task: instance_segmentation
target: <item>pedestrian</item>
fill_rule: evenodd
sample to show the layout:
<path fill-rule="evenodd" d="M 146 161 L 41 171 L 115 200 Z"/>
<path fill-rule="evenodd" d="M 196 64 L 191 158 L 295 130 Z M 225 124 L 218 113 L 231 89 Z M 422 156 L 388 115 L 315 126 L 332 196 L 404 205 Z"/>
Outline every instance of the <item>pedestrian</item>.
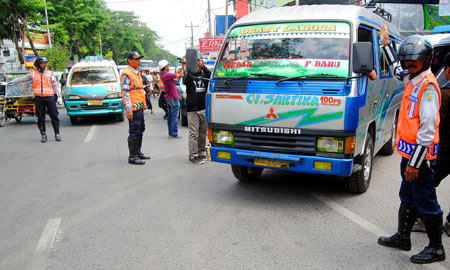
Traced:
<path fill-rule="evenodd" d="M 202 60 L 198 60 L 198 72 L 194 74 L 190 74 L 186 73 L 183 79 L 183 81 L 186 86 L 186 95 L 187 93 L 186 103 L 188 123 L 189 135 L 188 143 L 189 149 L 189 154 L 188 161 L 194 164 L 203 164 L 206 160 L 206 154 L 205 154 L 207 130 L 206 117 L 206 95 L 209 84 L 209 79 L 211 75 L 211 71 L 204 65 Z M 186 65 L 185 59 L 181 62 Z"/>
<path fill-rule="evenodd" d="M 167 116 L 169 139 L 181 138 L 178 134 L 178 128 L 179 106 L 179 96 L 173 80 L 175 78 L 181 78 L 184 74 L 182 67 L 175 73 L 169 73 L 169 64 L 167 60 L 162 60 L 157 64 L 161 70 L 161 81 L 163 82 L 165 89 L 165 95 L 167 106 Z"/>
<path fill-rule="evenodd" d="M 153 86 L 154 93 L 156 93 L 156 95 L 160 95 L 160 87 L 159 89 L 160 81 L 160 76 L 156 70 L 153 70 L 152 74 L 151 74 Z"/>
<path fill-rule="evenodd" d="M 158 100 L 158 104 L 159 106 L 165 113 L 163 117 L 164 120 L 167 120 L 167 104 L 165 94 L 165 88 L 162 82 L 160 82 L 158 88 L 160 92 L 160 95 Z"/>
<path fill-rule="evenodd" d="M 141 71 L 142 80 L 143 80 L 144 89 L 146 93 L 145 97 L 147 106 L 150 110 L 150 113 L 153 114 L 153 109 L 150 97 L 151 97 L 152 92 L 151 88 L 151 84 L 148 79 L 148 77 L 143 73 L 145 72 Z"/>
<path fill-rule="evenodd" d="M 146 95 L 144 88 L 143 80 L 140 72 L 137 70 L 140 65 L 140 60 L 142 57 L 136 51 L 131 51 L 127 56 L 128 65 L 121 74 L 121 83 L 124 108 L 126 112 L 126 116 L 129 122 L 129 132 L 128 141 L 129 153 L 128 164 L 143 165 L 145 164 L 144 160 L 150 159 L 150 157 L 143 154 L 141 150 L 142 146 L 143 134 L 145 130 L 144 111 L 146 107 L 145 95 Z"/>
<path fill-rule="evenodd" d="M 43 57 L 37 57 L 34 63 L 35 69 L 25 76 L 11 81 L 10 84 L 32 81 L 33 87 L 34 101 L 37 119 L 36 123 L 39 129 L 41 136 L 41 143 L 46 143 L 47 139 L 45 121 L 45 115 L 47 111 L 51 119 L 56 141 L 61 141 L 60 128 L 59 114 L 56 103 L 60 105 L 62 104 L 62 100 L 60 92 L 59 82 L 54 75 L 53 71 L 47 69 L 47 58 Z"/>
<path fill-rule="evenodd" d="M 430 243 L 419 253 L 410 258 L 412 263 L 422 264 L 445 260 L 445 253 L 442 241 L 442 234 L 443 212 L 438 202 L 435 187 L 435 176 L 428 163 L 436 159 L 439 140 L 439 109 L 441 96 L 439 86 L 430 68 L 433 53 L 433 49 L 430 42 L 422 36 L 414 35 L 407 37 L 401 45 L 398 52 L 398 59 L 401 63 L 396 63 L 396 54 L 389 41 L 389 31 L 384 24 L 380 31 L 380 36 L 383 46 L 383 51 L 390 65 L 394 65 L 394 75 L 406 83 L 398 117 L 398 126 L 396 138 L 396 145 L 397 151 L 402 157 L 400 169 L 402 180 L 399 194 L 401 202 L 398 213 L 398 232 L 389 237 L 379 237 L 378 242 L 382 246 L 393 247 L 407 251 L 411 250 L 411 244 L 410 233 L 419 213 L 423 218 Z M 405 75 L 404 70 L 410 73 Z"/>

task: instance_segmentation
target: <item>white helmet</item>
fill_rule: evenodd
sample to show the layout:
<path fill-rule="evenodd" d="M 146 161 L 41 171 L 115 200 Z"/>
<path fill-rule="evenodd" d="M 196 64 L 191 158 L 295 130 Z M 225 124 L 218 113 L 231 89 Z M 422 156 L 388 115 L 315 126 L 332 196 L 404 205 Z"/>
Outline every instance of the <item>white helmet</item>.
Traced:
<path fill-rule="evenodd" d="M 170 63 L 166 60 L 161 60 L 160 62 L 159 60 L 158 66 L 161 70 Z"/>

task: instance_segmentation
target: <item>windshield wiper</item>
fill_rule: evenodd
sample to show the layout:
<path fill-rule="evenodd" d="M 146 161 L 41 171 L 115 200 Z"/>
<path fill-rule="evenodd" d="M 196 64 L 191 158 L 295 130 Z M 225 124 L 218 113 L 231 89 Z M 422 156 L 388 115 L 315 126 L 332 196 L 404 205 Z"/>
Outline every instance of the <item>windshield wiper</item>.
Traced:
<path fill-rule="evenodd" d="M 320 73 L 318 74 L 304 75 L 293 77 L 287 77 L 280 79 L 275 83 L 278 84 L 281 82 L 285 81 L 301 79 L 306 78 L 324 78 L 328 77 L 331 78 L 335 78 L 342 77 L 337 75 L 331 74 Z M 343 76 L 342 78 L 344 78 Z"/>
<path fill-rule="evenodd" d="M 286 76 L 275 75 L 262 73 L 250 73 L 250 75 L 238 77 L 232 78 L 228 78 L 230 79 L 225 80 L 225 84 L 227 84 L 231 81 L 235 80 L 244 79 L 252 77 L 257 77 L 274 78 L 286 78 Z"/>
<path fill-rule="evenodd" d="M 258 77 L 275 78 L 287 78 L 287 76 L 283 76 L 270 74 L 262 73 L 249 73 L 253 76 Z"/>
<path fill-rule="evenodd" d="M 247 75 L 247 76 L 236 77 L 227 79 L 225 80 L 225 84 L 227 84 L 232 81 L 235 80 L 243 79 L 251 77 Z"/>

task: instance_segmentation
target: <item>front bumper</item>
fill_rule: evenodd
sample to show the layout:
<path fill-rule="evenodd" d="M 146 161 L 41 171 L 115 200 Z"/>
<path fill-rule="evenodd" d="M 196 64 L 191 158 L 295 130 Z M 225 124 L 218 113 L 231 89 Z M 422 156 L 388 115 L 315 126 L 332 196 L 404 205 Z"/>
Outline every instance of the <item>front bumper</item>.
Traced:
<path fill-rule="evenodd" d="M 102 105 L 93 106 L 89 106 L 87 100 L 70 100 L 72 101 L 66 100 L 65 105 L 67 112 L 68 116 L 85 116 L 94 115 L 115 114 L 119 114 L 123 112 L 122 97 L 117 99 L 104 99 Z"/>
<path fill-rule="evenodd" d="M 344 176 L 351 176 L 353 164 L 353 159 L 342 159 L 322 157 L 285 154 L 280 154 L 230 148 L 220 147 L 209 147 L 207 152 L 211 161 L 236 165 L 258 167 L 275 169 L 300 173 L 321 174 Z M 280 162 L 285 164 L 289 164 L 289 166 L 278 167 L 254 165 L 255 160 L 260 160 Z M 314 162 L 331 162 L 331 170 L 314 169 Z M 220 151 L 230 153 L 230 159 L 226 159 L 218 158 L 218 152 Z"/>

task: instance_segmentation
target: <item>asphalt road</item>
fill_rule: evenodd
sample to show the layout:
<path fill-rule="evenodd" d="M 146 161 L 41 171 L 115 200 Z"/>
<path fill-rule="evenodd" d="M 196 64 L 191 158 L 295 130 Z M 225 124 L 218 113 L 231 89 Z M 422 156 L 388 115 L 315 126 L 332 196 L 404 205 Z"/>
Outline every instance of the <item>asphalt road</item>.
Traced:
<path fill-rule="evenodd" d="M 371 186 L 365 194 L 357 195 L 347 193 L 337 178 L 312 175 L 302 175 L 266 170 L 259 182 L 251 184 L 240 183 L 234 178 L 228 165 L 208 162 L 203 165 L 188 164 L 187 127 L 179 128 L 182 139 L 172 140 L 167 139 L 167 124 L 162 118 L 163 112 L 158 109 L 152 116 L 147 111 L 143 152 L 152 156 L 145 166 L 127 165 L 127 121 L 118 124 L 107 118 L 83 119 L 79 125 L 71 126 L 63 106 L 60 110 L 62 142 L 54 141 L 51 123 L 47 121 L 49 140 L 46 144 L 40 143 L 40 136 L 33 117 L 25 116 L 20 124 L 9 122 L 0 131 L 0 270 L 87 269 L 345 269 L 450 269 L 450 260 L 425 266 L 413 265 L 408 257 L 421 250 L 428 242 L 425 234 L 413 233 L 413 251 L 405 252 L 380 246 L 376 242 L 380 234 L 393 234 L 397 227 L 400 156 L 376 156 Z M 450 211 L 450 177 L 438 188 L 438 198 L 445 212 Z M 443 239 L 450 256 L 450 238 L 444 234 Z"/>

